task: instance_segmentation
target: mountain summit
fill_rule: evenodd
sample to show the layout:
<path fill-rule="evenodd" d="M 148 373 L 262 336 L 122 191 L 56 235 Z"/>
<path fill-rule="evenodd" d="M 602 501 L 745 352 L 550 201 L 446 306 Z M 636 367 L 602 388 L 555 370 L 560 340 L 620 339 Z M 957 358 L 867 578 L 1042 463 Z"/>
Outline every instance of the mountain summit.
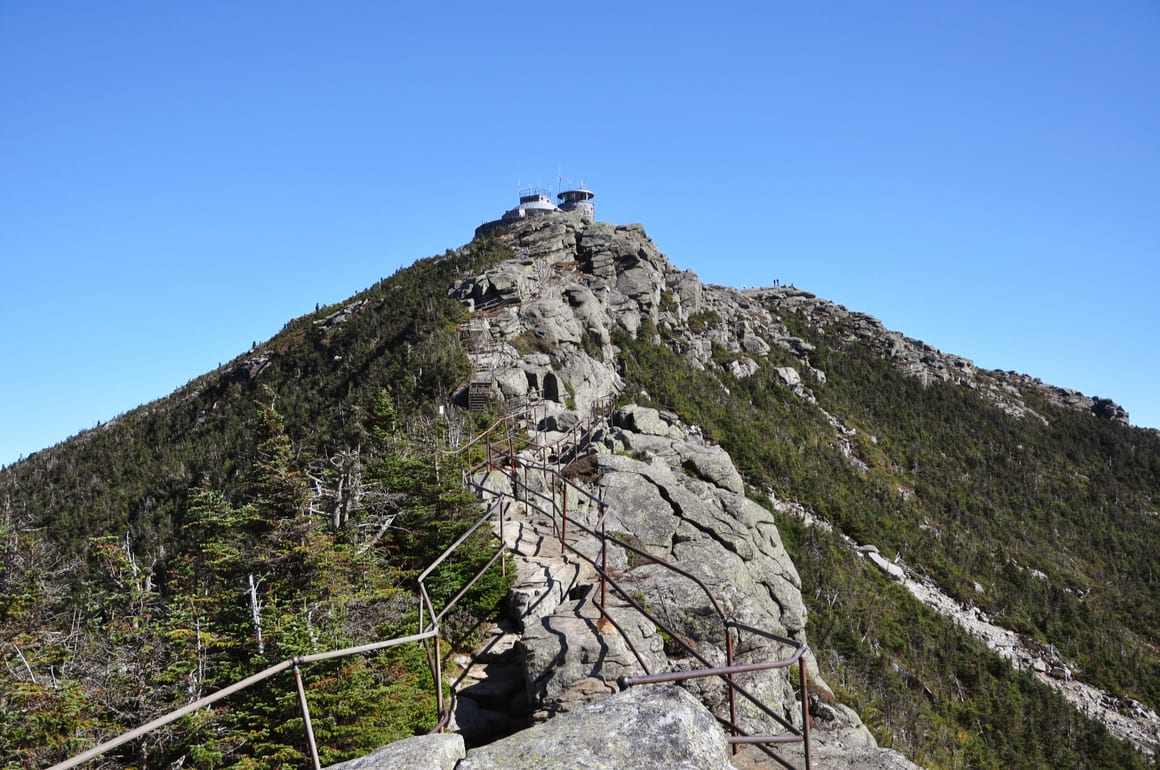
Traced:
<path fill-rule="evenodd" d="M 607 346 L 611 329 L 635 335 L 644 319 L 670 333 L 689 365 L 699 370 L 712 366 L 714 345 L 736 356 L 723 368 L 742 378 L 755 371 L 755 359 L 766 355 L 771 344 L 792 355 L 813 380 L 825 375 L 809 364 L 810 344 L 793 336 L 778 316 L 788 312 L 816 330 L 841 329 L 849 342 L 858 342 L 895 363 L 899 370 L 925 384 L 947 382 L 977 390 L 987 400 L 1016 417 L 1029 415 L 1044 419 L 1029 408 L 1020 390 L 1032 391 L 1052 405 L 1079 410 L 1128 425 L 1128 413 L 1109 399 L 1091 397 L 1012 372 L 978 369 L 966 358 L 942 353 L 927 344 L 886 329 L 878 320 L 864 313 L 853 312 L 791 286 L 738 290 L 704 285 L 694 273 L 675 269 L 647 236 L 642 225 L 617 226 L 591 221 L 588 211 L 569 213 L 556 209 L 526 208 L 522 205 L 477 230 L 485 234 L 505 225 L 513 228 L 503 239 L 515 244 L 517 258 L 483 276 L 456 282 L 451 294 L 473 308 L 536 300 L 518 314 L 526 318 L 558 318 L 568 328 L 556 328 L 551 321 L 532 320 L 528 332 L 548 345 L 586 342 Z M 537 291 L 535 270 L 574 262 L 583 280 L 558 287 L 575 312 L 544 311 L 551 303 L 552 293 Z M 798 393 L 809 400 L 807 386 Z M 790 386 L 800 385 L 800 376 Z"/>

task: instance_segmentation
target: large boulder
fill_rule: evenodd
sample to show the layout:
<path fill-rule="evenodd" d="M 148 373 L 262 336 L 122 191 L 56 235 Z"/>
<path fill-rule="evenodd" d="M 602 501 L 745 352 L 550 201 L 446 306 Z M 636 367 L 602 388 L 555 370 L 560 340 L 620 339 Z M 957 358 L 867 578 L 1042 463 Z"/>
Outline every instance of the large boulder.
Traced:
<path fill-rule="evenodd" d="M 330 766 L 326 770 L 454 770 L 466 753 L 463 737 L 453 733 L 418 736 L 401 740 L 381 748 L 367 756 Z"/>
<path fill-rule="evenodd" d="M 674 275 L 669 284 L 675 291 L 676 296 L 681 308 L 682 320 L 686 320 L 691 316 L 698 314 L 703 308 L 703 286 L 698 276 L 690 270 L 686 270 Z"/>
<path fill-rule="evenodd" d="M 525 328 L 539 340 L 539 344 L 552 348 L 564 343 L 578 344 L 582 339 L 583 330 L 569 306 L 562 297 L 542 297 L 526 303 L 521 307 L 520 318 Z"/>
<path fill-rule="evenodd" d="M 687 692 L 675 686 L 642 686 L 608 697 L 486 746 L 471 750 L 458 766 L 458 770 L 574 770 L 579 767 L 606 770 L 637 770 L 641 768 L 664 768 L 668 770 L 730 770 L 729 751 L 721 729 L 711 714 Z"/>
<path fill-rule="evenodd" d="M 591 289 L 586 286 L 577 284 L 567 287 L 564 291 L 564 296 L 572 310 L 573 314 L 583 327 L 590 338 L 602 346 L 609 344 L 609 334 L 608 330 L 611 325 L 610 319 Z"/>
<path fill-rule="evenodd" d="M 784 384 L 791 388 L 800 385 L 801 381 L 800 375 L 796 369 L 788 366 L 784 367 L 778 367 L 774 369 L 775 373 Z"/>
<path fill-rule="evenodd" d="M 720 612 L 737 621 L 785 637 L 803 639 L 806 614 L 800 591 L 800 579 L 783 546 L 772 513 L 744 496 L 684 471 L 675 473 L 673 465 L 656 455 L 649 461 L 603 452 L 596 456 L 596 493 L 608 505 L 607 529 L 636 540 L 651 555 L 680 565 L 700 579 L 720 602 Z M 694 581 L 636 557 L 624 578 L 669 628 L 693 641 L 705 659 L 723 660 L 724 628 L 718 610 Z M 793 690 L 785 669 L 745 675 L 746 688 L 793 721 L 800 722 Z M 743 634 L 735 649 L 737 663 L 777 660 L 787 654 L 786 646 L 753 634 Z M 746 728 L 761 731 L 777 729 L 755 710 L 742 708 Z M 701 667 L 696 660 L 677 651 L 671 664 L 677 668 Z"/>
<path fill-rule="evenodd" d="M 684 431 L 675 425 L 671 419 L 666 419 L 657 409 L 631 404 L 617 410 L 613 417 L 613 422 L 631 432 L 653 436 L 667 436 L 671 438 L 684 438 Z"/>
<path fill-rule="evenodd" d="M 640 225 L 613 226 L 605 223 L 594 223 L 577 234 L 577 257 L 582 270 L 597 279 L 602 286 L 615 289 L 616 293 L 629 298 L 646 314 L 652 317 L 659 304 L 668 264 Z"/>
<path fill-rule="evenodd" d="M 554 360 L 556 373 L 563 386 L 563 392 L 559 393 L 557 400 L 566 401 L 570 399 L 572 408 L 581 413 L 587 413 L 596 401 L 603 399 L 620 389 L 621 381 L 615 370 L 594 359 L 582 350 L 561 351 Z"/>
<path fill-rule="evenodd" d="M 575 229 L 579 223 L 577 218 L 562 212 L 551 217 L 531 219 L 522 229 L 524 233 L 520 240 L 521 254 L 526 258 L 542 259 L 546 264 L 554 264 L 572 259 L 575 251 L 576 235 Z"/>

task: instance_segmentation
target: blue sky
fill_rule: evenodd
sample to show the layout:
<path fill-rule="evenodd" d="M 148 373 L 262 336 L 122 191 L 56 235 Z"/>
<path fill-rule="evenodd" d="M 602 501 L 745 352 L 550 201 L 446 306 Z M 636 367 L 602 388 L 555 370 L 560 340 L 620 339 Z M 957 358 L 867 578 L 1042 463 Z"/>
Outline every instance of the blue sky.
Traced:
<path fill-rule="evenodd" d="M 1159 427 L 1160 328 L 1160 4 L 1157 0 L 977 2 L 444 3 L 398 10 L 383 2 L 0 2 L 0 466 L 159 397 L 276 333 L 287 320 L 357 292 L 405 264 L 468 242 L 475 226 L 513 205 L 518 183 L 554 185 L 558 172 L 595 190 L 598 219 L 642 223 L 671 261 L 711 282 L 739 286 L 791 282 L 986 368 L 1014 369 L 1123 404 L 1136 424 Z"/>

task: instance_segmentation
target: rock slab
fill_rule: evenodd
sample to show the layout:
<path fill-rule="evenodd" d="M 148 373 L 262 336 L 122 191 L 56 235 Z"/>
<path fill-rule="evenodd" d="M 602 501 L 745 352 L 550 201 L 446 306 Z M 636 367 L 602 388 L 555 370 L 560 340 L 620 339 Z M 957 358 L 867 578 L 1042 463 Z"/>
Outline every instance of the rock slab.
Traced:
<path fill-rule="evenodd" d="M 487 746 L 472 750 L 458 765 L 458 770 L 635 770 L 639 768 L 665 768 L 669 770 L 733 770 L 723 732 L 710 712 L 686 691 L 674 686 L 641 686 L 584 706 Z"/>
<path fill-rule="evenodd" d="M 395 742 L 379 749 L 367 756 L 330 766 L 325 770 L 454 770 L 466 753 L 463 737 L 457 734 L 448 733 L 412 737 Z"/>

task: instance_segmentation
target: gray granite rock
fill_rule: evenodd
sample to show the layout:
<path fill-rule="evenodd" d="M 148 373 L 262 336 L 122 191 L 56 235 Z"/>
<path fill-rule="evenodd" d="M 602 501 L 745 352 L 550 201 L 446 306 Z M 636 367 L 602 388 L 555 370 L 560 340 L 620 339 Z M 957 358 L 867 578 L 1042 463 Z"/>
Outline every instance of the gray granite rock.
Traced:
<path fill-rule="evenodd" d="M 603 619 L 589 596 L 582 599 L 561 603 L 552 614 L 526 625 L 521 643 L 529 693 L 538 707 L 536 716 L 541 719 L 572 709 L 577 703 L 606 696 L 616 689 L 614 683 L 619 676 L 640 674 L 642 669 L 633 649 L 644 658 L 650 671 L 664 666 L 663 644 L 653 625 L 633 610 L 609 606 L 609 613 L 616 622 L 615 626 Z M 621 631 L 628 635 L 631 645 L 627 643 Z"/>
<path fill-rule="evenodd" d="M 638 770 L 642 768 L 664 768 L 668 770 L 730 770 L 729 752 L 722 731 L 711 714 L 687 692 L 675 686 L 637 687 L 590 704 L 492 744 L 470 751 L 458 766 L 458 770 Z"/>
<path fill-rule="evenodd" d="M 413 737 L 401 740 L 379 749 L 367 756 L 330 766 L 326 770 L 454 770 L 466 754 L 463 736 L 452 733 Z"/>

